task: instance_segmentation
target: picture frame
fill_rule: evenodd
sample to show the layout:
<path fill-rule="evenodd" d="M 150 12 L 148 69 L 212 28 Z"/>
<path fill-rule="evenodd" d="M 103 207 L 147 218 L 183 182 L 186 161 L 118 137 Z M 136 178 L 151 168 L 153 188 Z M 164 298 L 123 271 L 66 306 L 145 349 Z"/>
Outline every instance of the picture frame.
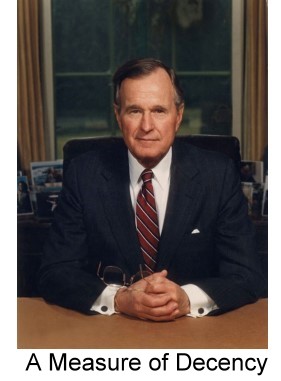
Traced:
<path fill-rule="evenodd" d="M 241 182 L 244 183 L 258 183 L 263 184 L 264 182 L 264 165 L 262 161 L 247 161 L 243 160 L 241 161 L 240 170 L 240 174 Z"/>
<path fill-rule="evenodd" d="M 22 176 L 17 176 L 17 215 L 28 215 L 33 214 L 33 209 L 30 195 L 30 191 L 27 176 L 24 176 L 20 175 Z"/>
<path fill-rule="evenodd" d="M 53 217 L 53 215 L 55 208 L 56 208 L 60 191 L 45 191 L 43 192 L 37 192 L 36 195 L 36 209 L 37 207 L 36 213 L 37 217 L 42 219 L 46 218 L 48 219 Z"/>
<path fill-rule="evenodd" d="M 63 160 L 57 160 L 53 161 L 30 162 L 32 185 L 36 188 L 44 187 L 51 188 L 59 188 L 62 186 L 63 172 Z"/>

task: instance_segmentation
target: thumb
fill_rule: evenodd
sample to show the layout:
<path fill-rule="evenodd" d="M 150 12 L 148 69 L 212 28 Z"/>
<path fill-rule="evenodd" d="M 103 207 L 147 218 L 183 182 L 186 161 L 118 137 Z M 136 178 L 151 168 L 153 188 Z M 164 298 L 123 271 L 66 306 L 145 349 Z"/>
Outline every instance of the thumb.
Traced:
<path fill-rule="evenodd" d="M 159 274 L 164 277 L 167 277 L 168 273 L 169 272 L 165 269 L 163 270 L 159 273 Z"/>

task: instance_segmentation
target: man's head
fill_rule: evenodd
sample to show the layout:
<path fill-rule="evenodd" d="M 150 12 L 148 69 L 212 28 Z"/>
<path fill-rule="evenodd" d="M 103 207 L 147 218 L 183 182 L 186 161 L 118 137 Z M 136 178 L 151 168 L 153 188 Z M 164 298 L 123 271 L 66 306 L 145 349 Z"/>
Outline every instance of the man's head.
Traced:
<path fill-rule="evenodd" d="M 115 114 L 126 144 L 133 155 L 145 167 L 153 168 L 165 156 L 173 142 L 177 131 L 180 125 L 182 118 L 184 106 L 183 94 L 174 71 L 166 66 L 158 60 L 150 59 L 133 60 L 126 63 L 117 70 L 113 78 L 114 88 L 114 104 Z"/>

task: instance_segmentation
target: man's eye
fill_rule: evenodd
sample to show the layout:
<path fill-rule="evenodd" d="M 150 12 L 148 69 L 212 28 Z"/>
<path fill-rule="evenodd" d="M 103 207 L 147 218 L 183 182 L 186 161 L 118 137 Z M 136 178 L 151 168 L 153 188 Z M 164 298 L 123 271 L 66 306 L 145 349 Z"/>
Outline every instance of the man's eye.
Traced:
<path fill-rule="evenodd" d="M 164 110 L 162 109 L 155 109 L 154 112 L 156 113 L 160 113 L 158 114 L 164 113 Z"/>
<path fill-rule="evenodd" d="M 137 109 L 134 109 L 130 110 L 131 115 L 132 114 L 136 114 L 140 112 L 141 111 Z"/>

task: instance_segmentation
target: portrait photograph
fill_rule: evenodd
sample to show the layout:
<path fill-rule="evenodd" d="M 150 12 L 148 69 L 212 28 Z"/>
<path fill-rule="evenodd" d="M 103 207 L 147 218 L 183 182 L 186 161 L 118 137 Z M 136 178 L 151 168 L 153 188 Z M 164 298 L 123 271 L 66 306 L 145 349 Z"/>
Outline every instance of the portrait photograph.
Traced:
<path fill-rule="evenodd" d="M 63 170 L 63 160 L 56 160 L 54 161 L 31 162 L 30 166 L 31 168 L 32 184 L 35 186 L 58 186 L 62 184 Z"/>

